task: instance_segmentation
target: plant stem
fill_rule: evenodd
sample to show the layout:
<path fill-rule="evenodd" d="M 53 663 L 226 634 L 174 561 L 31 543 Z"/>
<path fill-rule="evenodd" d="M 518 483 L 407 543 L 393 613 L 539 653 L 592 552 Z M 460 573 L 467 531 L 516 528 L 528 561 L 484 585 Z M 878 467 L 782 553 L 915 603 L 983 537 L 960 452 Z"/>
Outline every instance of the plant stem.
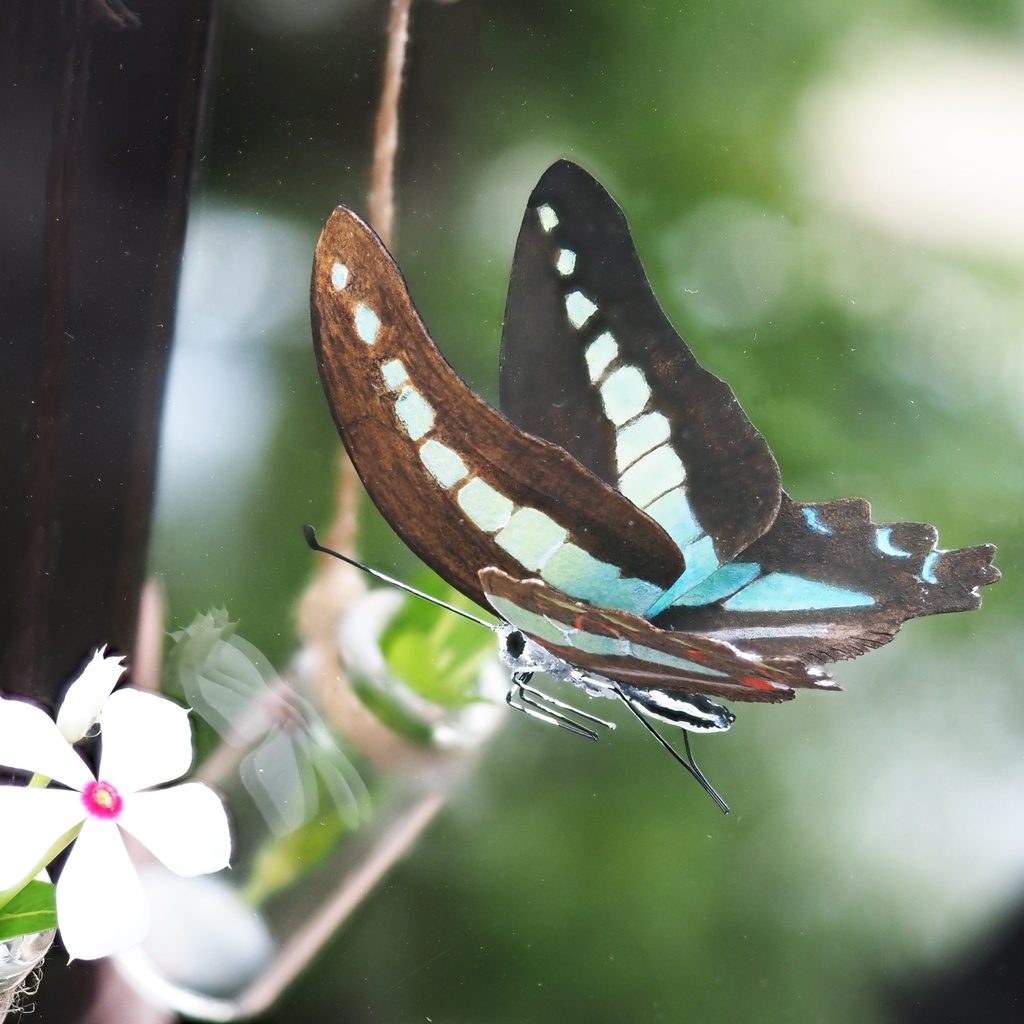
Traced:
<path fill-rule="evenodd" d="M 357 571 L 333 559 L 321 559 L 316 578 L 300 600 L 297 625 L 307 651 L 315 652 L 319 700 L 330 721 L 377 764 L 401 762 L 410 755 L 405 743 L 357 703 L 337 655 L 336 625 L 354 599 L 366 591 Z M 399 113 L 412 0 L 392 0 L 387 31 L 387 42 L 380 104 L 376 118 L 368 209 L 370 223 L 388 247 L 393 243 L 395 201 L 395 163 L 400 137 Z M 354 555 L 358 527 L 357 512 L 363 486 L 344 448 L 339 455 L 338 482 L 335 517 L 327 533 L 327 546 L 346 554 Z"/>
<path fill-rule="evenodd" d="M 369 213 L 370 223 L 389 249 L 393 247 L 394 223 L 394 171 L 399 139 L 399 110 L 409 33 L 409 17 L 412 0 L 392 0 L 388 26 L 388 43 L 384 69 L 384 82 L 375 128 L 374 151 L 369 198 Z"/>

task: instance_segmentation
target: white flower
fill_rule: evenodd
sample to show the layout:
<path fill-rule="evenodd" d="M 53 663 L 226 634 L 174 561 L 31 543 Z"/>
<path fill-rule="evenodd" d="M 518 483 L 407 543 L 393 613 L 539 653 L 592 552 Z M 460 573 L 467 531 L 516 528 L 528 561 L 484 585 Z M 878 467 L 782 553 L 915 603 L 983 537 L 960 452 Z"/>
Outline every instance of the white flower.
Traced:
<path fill-rule="evenodd" d="M 124 658 L 114 656 L 105 656 L 106 646 L 95 651 L 92 658 L 79 675 L 69 686 L 62 701 L 56 720 L 57 727 L 69 743 L 75 743 L 84 737 L 99 718 L 107 700 L 124 671 Z"/>
<path fill-rule="evenodd" d="M 120 830 L 124 829 L 173 872 L 189 877 L 227 867 L 231 844 L 226 813 L 216 793 L 200 783 L 187 783 L 161 789 L 149 788 L 179 778 L 190 766 L 193 754 L 187 710 L 161 697 L 126 687 L 108 696 L 99 684 L 91 691 L 102 706 L 102 752 L 96 777 L 45 712 L 22 700 L 0 699 L 0 764 L 34 773 L 71 787 L 67 789 L 0 785 L 0 819 L 5 823 L 0 852 L 0 892 L 33 875 L 67 844 L 68 833 L 79 833 L 57 883 L 57 923 L 71 959 L 91 959 L 126 949 L 141 942 L 149 927 L 150 910 Z M 75 712 L 76 721 L 87 728 L 100 714 L 85 702 Z M 89 667 L 103 665 L 94 658 Z"/>

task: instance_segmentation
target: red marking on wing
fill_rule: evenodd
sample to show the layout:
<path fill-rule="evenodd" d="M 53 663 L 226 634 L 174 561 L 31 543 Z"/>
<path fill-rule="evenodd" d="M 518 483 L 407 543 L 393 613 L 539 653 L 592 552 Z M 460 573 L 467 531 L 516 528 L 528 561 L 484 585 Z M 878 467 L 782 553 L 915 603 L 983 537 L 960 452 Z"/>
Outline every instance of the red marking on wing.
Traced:
<path fill-rule="evenodd" d="M 773 690 L 777 689 L 779 684 L 773 682 L 762 678 L 751 676 L 739 676 L 736 680 L 742 684 L 761 690 Z"/>
<path fill-rule="evenodd" d="M 573 616 L 572 624 L 575 629 L 597 636 L 605 636 L 618 639 L 623 636 L 622 632 L 606 621 L 583 613 L 578 612 Z"/>

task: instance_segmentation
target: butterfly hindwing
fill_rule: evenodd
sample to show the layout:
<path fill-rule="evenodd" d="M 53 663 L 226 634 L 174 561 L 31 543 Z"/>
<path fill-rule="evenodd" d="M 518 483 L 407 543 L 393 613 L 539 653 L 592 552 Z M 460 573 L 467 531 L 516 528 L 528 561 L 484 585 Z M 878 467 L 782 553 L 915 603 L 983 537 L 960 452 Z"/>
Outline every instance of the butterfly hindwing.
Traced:
<path fill-rule="evenodd" d="M 937 530 L 927 523 L 872 523 L 869 503 L 857 498 L 818 504 L 799 504 L 785 495 L 773 528 L 733 563 L 734 584 L 749 575 L 740 587 L 723 580 L 716 594 L 714 576 L 656 619 L 662 628 L 695 630 L 761 652 L 795 655 L 815 661 L 833 661 L 856 656 L 889 642 L 906 619 L 938 612 L 966 611 L 980 607 L 978 587 L 1000 578 L 991 563 L 995 549 L 989 544 L 945 551 L 937 549 Z"/>
<path fill-rule="evenodd" d="M 339 206 L 326 225 L 317 248 L 312 285 L 313 334 L 321 379 L 339 432 L 374 503 L 411 549 L 452 585 L 482 605 L 486 603 L 477 574 L 482 566 L 494 566 L 515 576 L 540 575 L 551 584 L 593 602 L 634 610 L 643 609 L 683 571 L 684 560 L 677 546 L 657 524 L 556 445 L 524 433 L 462 383 L 435 346 L 413 305 L 400 271 L 373 231 L 352 211 Z"/>
<path fill-rule="evenodd" d="M 496 569 L 487 567 L 480 572 L 482 586 L 491 605 L 501 616 L 573 666 L 623 683 L 678 693 L 696 693 L 743 702 L 778 702 L 794 698 L 796 688 L 836 688 L 822 670 L 793 657 L 757 657 L 719 640 L 698 635 L 660 630 L 640 616 L 596 607 L 577 601 L 536 579 L 518 580 Z"/>
<path fill-rule="evenodd" d="M 507 305 L 501 368 L 502 409 L 523 429 L 560 445 L 667 528 L 687 558 L 687 572 L 644 613 L 665 629 L 705 633 L 759 652 L 827 661 L 850 657 L 889 641 L 907 618 L 978 607 L 978 587 L 998 580 L 991 544 L 941 552 L 934 527 L 917 523 L 874 524 L 866 501 L 851 499 L 810 506 L 795 503 L 781 490 L 776 463 L 727 386 L 701 367 L 660 309 L 641 265 L 622 212 L 601 185 L 580 167 L 563 160 L 546 171 L 530 199 L 517 246 Z"/>
<path fill-rule="evenodd" d="M 559 445 L 661 523 L 679 544 L 688 562 L 682 588 L 693 585 L 746 548 L 772 525 L 780 499 L 781 487 L 778 466 L 762 436 L 754 429 L 728 386 L 699 365 L 662 310 L 647 279 L 622 212 L 603 187 L 577 165 L 561 160 L 546 171 L 530 198 L 517 243 L 506 308 L 501 361 L 501 408 L 518 426 Z"/>

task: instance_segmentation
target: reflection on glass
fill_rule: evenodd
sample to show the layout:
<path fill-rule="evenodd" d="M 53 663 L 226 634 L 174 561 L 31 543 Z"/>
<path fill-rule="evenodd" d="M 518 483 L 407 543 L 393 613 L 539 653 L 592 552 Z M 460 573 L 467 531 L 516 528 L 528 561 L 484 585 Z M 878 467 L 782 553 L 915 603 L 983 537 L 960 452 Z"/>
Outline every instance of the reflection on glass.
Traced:
<path fill-rule="evenodd" d="M 236 634 L 236 626 L 221 609 L 201 616 L 176 634 L 163 685 L 184 696 L 210 749 L 196 776 L 220 789 L 233 816 L 235 847 L 231 868 L 214 876 L 180 879 L 138 851 L 139 871 L 153 907 L 153 926 L 143 945 L 117 958 L 120 970 L 150 1001 L 204 1020 L 229 1020 L 265 1009 L 425 827 L 470 764 L 479 745 L 494 730 L 505 683 L 490 648 L 490 632 L 476 627 L 468 648 L 454 617 L 421 601 L 410 605 L 397 592 L 373 591 L 356 599 L 337 630 L 343 668 L 326 695 L 309 651 L 300 652 L 287 678 L 278 674 L 259 650 Z"/>

